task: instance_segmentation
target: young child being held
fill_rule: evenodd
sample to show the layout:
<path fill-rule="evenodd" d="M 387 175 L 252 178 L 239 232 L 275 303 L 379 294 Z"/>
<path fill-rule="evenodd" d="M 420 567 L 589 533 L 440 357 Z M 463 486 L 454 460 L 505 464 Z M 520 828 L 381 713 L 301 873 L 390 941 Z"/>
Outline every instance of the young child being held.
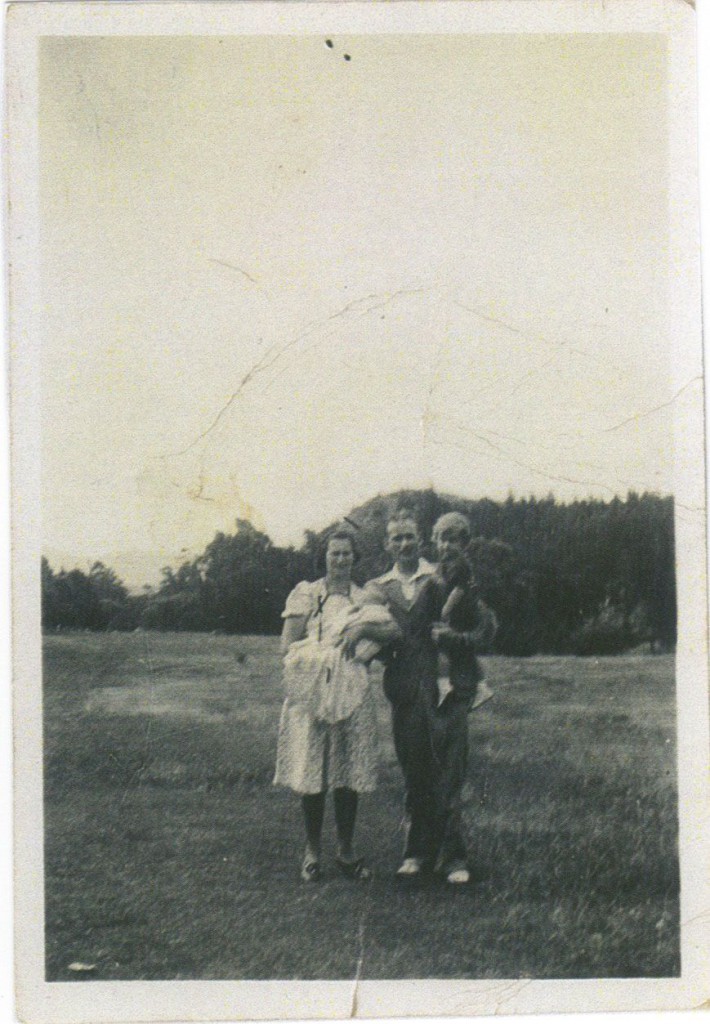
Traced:
<path fill-rule="evenodd" d="M 459 696 L 470 701 L 469 710 L 474 710 L 492 698 L 494 693 L 487 684 L 475 651 L 476 647 L 490 642 L 497 628 L 495 616 L 482 600 L 475 585 L 471 568 L 464 554 L 470 540 L 470 530 L 467 519 L 461 514 L 453 512 L 440 517 L 435 526 L 433 537 L 440 562 L 437 582 L 445 598 L 439 622 L 434 625 L 432 634 L 439 647 L 438 672 L 439 706 L 458 690 Z M 454 659 L 454 682 L 452 682 L 452 652 Z"/>

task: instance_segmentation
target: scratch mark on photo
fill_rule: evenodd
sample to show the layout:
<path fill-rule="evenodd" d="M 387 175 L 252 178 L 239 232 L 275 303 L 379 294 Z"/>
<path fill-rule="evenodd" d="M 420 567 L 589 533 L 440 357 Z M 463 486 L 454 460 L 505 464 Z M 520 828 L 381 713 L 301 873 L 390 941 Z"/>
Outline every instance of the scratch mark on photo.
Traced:
<path fill-rule="evenodd" d="M 424 286 L 410 289 L 400 289 L 394 292 L 381 295 L 374 294 L 352 300 L 344 306 L 323 319 L 311 322 L 305 329 L 287 342 L 270 346 L 260 359 L 255 362 L 239 383 L 236 389 L 219 410 L 210 423 L 196 438 L 182 449 L 158 458 L 176 457 L 184 455 L 212 433 L 224 416 L 251 381 L 258 375 L 267 371 L 285 356 L 287 352 L 297 346 L 321 328 L 348 313 L 354 311 L 361 304 L 375 300 L 359 315 L 363 316 L 388 305 L 400 296 L 418 294 L 427 290 Z"/>
<path fill-rule="evenodd" d="M 636 414 L 605 430 L 605 433 L 613 432 L 631 423 L 647 417 L 670 406 L 692 385 L 699 382 L 702 383 L 703 377 L 699 375 L 691 379 L 676 392 L 669 400 L 650 409 Z"/>
<path fill-rule="evenodd" d="M 223 266 L 229 269 L 231 269 L 240 274 L 257 287 L 261 288 L 259 282 L 245 270 L 227 261 L 213 257 L 208 257 L 209 262 Z"/>

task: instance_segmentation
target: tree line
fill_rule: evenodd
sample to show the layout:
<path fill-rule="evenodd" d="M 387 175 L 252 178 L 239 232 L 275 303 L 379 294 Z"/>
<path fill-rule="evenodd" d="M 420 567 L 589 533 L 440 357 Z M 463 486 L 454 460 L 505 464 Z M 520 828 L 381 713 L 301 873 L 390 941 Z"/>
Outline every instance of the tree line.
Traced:
<path fill-rule="evenodd" d="M 421 524 L 423 536 L 429 538 L 434 521 L 445 512 L 459 509 L 469 517 L 473 534 L 469 555 L 480 594 L 496 611 L 500 625 L 494 652 L 519 656 L 537 653 L 613 654 L 647 643 L 655 649 L 672 649 L 676 639 L 676 609 L 673 498 L 631 493 L 624 499 L 577 501 L 562 505 L 551 496 L 543 499 L 469 500 L 430 491 L 402 491 L 374 498 L 346 516 L 355 529 L 361 555 L 353 575 L 360 584 L 389 567 L 383 545 L 387 519 L 399 507 L 414 510 Z M 307 531 L 301 548 L 279 547 L 247 521 L 238 518 L 234 534 L 217 533 L 204 552 L 176 569 L 164 568 L 159 586 L 132 595 L 113 570 L 97 561 L 87 574 L 77 569 L 56 572 L 42 559 L 42 616 L 44 629 L 220 631 L 226 633 L 278 633 L 286 596 L 297 582 L 323 575 L 322 548 L 327 531 Z M 424 543 L 423 554 L 433 559 L 431 548 Z"/>

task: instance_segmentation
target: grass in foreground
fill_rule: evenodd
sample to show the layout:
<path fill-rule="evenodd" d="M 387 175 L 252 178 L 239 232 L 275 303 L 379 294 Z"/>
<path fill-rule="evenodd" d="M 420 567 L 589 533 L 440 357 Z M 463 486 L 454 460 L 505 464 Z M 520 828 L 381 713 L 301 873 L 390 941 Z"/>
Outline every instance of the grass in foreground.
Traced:
<path fill-rule="evenodd" d="M 671 657 L 486 659 L 496 699 L 471 717 L 471 759 L 465 814 L 477 879 L 468 890 L 451 892 L 439 886 L 404 892 L 392 879 L 401 848 L 401 781 L 389 734 L 387 702 L 381 696 L 382 787 L 360 804 L 359 844 L 376 874 L 365 886 L 339 879 L 326 856 L 326 880 L 308 887 L 297 879 L 302 842 L 298 799 L 271 786 L 281 694 L 277 642 L 274 638 L 136 633 L 47 637 L 45 662 L 46 938 L 48 980 L 352 978 L 362 954 L 361 978 L 559 978 L 671 976 L 679 973 L 674 674 Z M 73 975 L 67 966 L 75 961 L 96 965 L 87 975 Z"/>

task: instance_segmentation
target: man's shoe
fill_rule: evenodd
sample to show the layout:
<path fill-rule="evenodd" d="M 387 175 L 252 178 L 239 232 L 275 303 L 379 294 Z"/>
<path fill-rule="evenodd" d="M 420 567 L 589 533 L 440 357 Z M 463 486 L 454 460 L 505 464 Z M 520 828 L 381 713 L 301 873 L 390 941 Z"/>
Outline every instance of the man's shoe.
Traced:
<path fill-rule="evenodd" d="M 448 872 L 446 876 L 447 883 L 451 885 L 467 885 L 470 881 L 470 871 L 465 867 L 457 867 Z"/>
<path fill-rule="evenodd" d="M 395 876 L 398 880 L 407 881 L 412 880 L 420 876 L 422 872 L 422 859 L 411 857 L 405 859 L 398 869 Z"/>

